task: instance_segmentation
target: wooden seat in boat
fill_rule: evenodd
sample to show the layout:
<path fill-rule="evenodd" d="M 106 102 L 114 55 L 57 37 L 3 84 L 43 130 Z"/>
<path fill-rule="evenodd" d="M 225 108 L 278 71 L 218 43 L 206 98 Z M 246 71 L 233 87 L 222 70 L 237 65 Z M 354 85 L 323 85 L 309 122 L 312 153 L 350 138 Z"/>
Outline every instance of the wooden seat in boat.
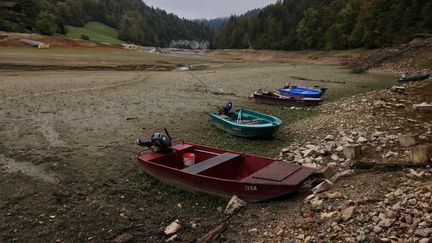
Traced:
<path fill-rule="evenodd" d="M 240 156 L 240 154 L 236 154 L 227 152 L 221 154 L 203 161 L 188 167 L 184 168 L 182 171 L 189 173 L 196 174 L 202 173 L 203 172 L 218 165 L 222 164 Z"/>

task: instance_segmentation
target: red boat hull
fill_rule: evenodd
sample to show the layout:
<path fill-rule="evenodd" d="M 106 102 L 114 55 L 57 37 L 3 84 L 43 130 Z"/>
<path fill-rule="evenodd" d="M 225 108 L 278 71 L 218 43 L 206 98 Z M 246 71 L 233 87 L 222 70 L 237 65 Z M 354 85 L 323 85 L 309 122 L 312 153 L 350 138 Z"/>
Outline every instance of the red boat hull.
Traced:
<path fill-rule="evenodd" d="M 156 153 L 144 154 L 137 156 L 142 168 L 146 173 L 159 180 L 169 184 L 175 185 L 189 191 L 209 194 L 225 198 L 229 198 L 236 195 L 247 201 L 258 202 L 280 197 L 293 191 L 314 172 L 313 170 L 305 167 L 297 168 L 296 172 L 288 178 L 279 181 L 270 179 L 261 179 L 252 177 L 256 172 L 269 167 L 275 160 L 269 158 L 229 151 L 242 156 L 242 160 L 239 159 L 236 163 L 228 163 L 222 167 L 213 169 L 213 172 L 194 174 L 184 172 L 183 168 L 170 166 L 170 163 L 165 160 L 166 155 Z M 228 151 L 205 146 L 187 144 L 177 146 L 177 153 L 191 152 L 191 148 L 197 148 L 208 151 L 212 153 L 222 153 Z M 283 161 L 279 166 L 292 168 L 293 165 Z M 222 173 L 226 178 L 215 177 Z M 257 164 L 252 165 L 252 161 Z M 270 169 L 270 174 L 273 173 Z"/>

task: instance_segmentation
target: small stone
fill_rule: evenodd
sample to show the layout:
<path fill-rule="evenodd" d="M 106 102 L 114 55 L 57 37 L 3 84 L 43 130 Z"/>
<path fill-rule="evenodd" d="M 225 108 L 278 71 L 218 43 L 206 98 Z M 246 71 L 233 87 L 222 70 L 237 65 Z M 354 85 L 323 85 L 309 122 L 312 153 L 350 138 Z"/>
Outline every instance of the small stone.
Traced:
<path fill-rule="evenodd" d="M 375 131 L 377 132 L 374 132 L 371 136 L 375 138 L 377 138 L 383 135 L 385 133 L 383 132 Z"/>
<path fill-rule="evenodd" d="M 334 176 L 337 172 L 336 168 L 332 166 L 326 166 L 326 168 L 322 171 L 322 175 L 325 176 L 323 177 L 329 179 Z"/>
<path fill-rule="evenodd" d="M 179 235 L 175 234 L 170 237 L 171 238 L 166 239 L 166 242 L 171 242 L 176 240 L 178 236 Z"/>
<path fill-rule="evenodd" d="M 396 92 L 401 92 L 405 91 L 405 87 L 401 86 L 394 86 L 390 88 L 391 91 Z"/>
<path fill-rule="evenodd" d="M 334 211 L 332 212 L 327 213 L 325 212 L 321 213 L 320 217 L 321 219 L 326 218 L 331 218 L 338 215 L 339 213 L 338 211 Z"/>
<path fill-rule="evenodd" d="M 281 152 L 283 153 L 287 153 L 290 152 L 290 148 L 284 148 L 284 150 L 283 148 Z"/>
<path fill-rule="evenodd" d="M 302 240 L 306 237 L 305 236 L 304 234 L 300 234 L 296 236 L 297 239 Z"/>
<path fill-rule="evenodd" d="M 335 191 L 337 192 L 324 192 L 324 195 L 329 199 L 341 198 L 342 197 L 342 193 Z"/>
<path fill-rule="evenodd" d="M 124 243 L 129 242 L 132 238 L 133 240 L 134 236 L 128 233 L 124 233 L 116 237 L 113 241 L 115 243 Z"/>
<path fill-rule="evenodd" d="M 250 233 L 257 233 L 258 231 L 258 229 L 256 228 L 252 228 L 247 231 Z"/>
<path fill-rule="evenodd" d="M 319 184 L 314 188 L 311 190 L 315 193 L 317 193 L 325 191 L 331 188 L 333 184 L 330 180 L 326 179 L 324 181 Z"/>
<path fill-rule="evenodd" d="M 338 232 L 342 230 L 341 226 L 337 225 L 333 227 L 333 230 L 337 232 Z"/>
<path fill-rule="evenodd" d="M 332 154 L 331 157 L 332 160 L 334 161 L 338 161 L 339 159 L 339 158 L 336 154 Z"/>
<path fill-rule="evenodd" d="M 167 235 L 171 235 L 176 233 L 181 230 L 182 227 L 179 220 L 176 220 L 174 221 L 169 225 L 165 228 L 164 233 Z"/>
<path fill-rule="evenodd" d="M 384 158 L 389 158 L 393 156 L 397 155 L 399 154 L 391 151 L 388 151 L 384 156 Z"/>
<path fill-rule="evenodd" d="M 315 208 L 317 208 L 321 206 L 323 202 L 323 200 L 322 200 L 317 197 L 316 197 L 311 200 L 310 201 L 311 205 Z"/>
<path fill-rule="evenodd" d="M 276 234 L 276 236 L 282 236 L 284 234 L 284 230 L 282 229 L 280 229 Z"/>
<path fill-rule="evenodd" d="M 427 238 L 423 238 L 418 242 L 421 243 L 428 243 L 431 241 Z"/>
<path fill-rule="evenodd" d="M 385 227 L 386 227 L 386 228 L 391 226 L 395 221 L 395 219 L 387 218 L 382 219 L 379 223 L 378 226 Z"/>
<path fill-rule="evenodd" d="M 414 169 L 410 169 L 410 174 L 419 178 L 423 177 L 425 173 L 424 171 L 420 171 L 418 174 Z"/>
<path fill-rule="evenodd" d="M 354 140 L 349 137 L 344 137 L 340 140 L 345 141 L 349 143 L 354 143 Z"/>
<path fill-rule="evenodd" d="M 374 233 L 378 235 L 379 234 L 382 232 L 382 228 L 378 226 L 374 226 L 373 231 Z"/>
<path fill-rule="evenodd" d="M 332 141 L 336 138 L 332 135 L 327 135 L 324 140 L 328 141 Z"/>
<path fill-rule="evenodd" d="M 313 163 L 314 160 L 308 157 L 304 158 L 304 163 Z"/>
<path fill-rule="evenodd" d="M 396 196 L 399 196 L 403 194 L 403 191 L 399 188 L 397 189 L 392 193 Z"/>
<path fill-rule="evenodd" d="M 311 149 L 307 150 L 306 150 L 301 153 L 303 153 L 303 157 L 307 157 L 312 154 L 313 150 Z"/>
<path fill-rule="evenodd" d="M 421 208 L 425 209 L 429 209 L 430 207 L 429 203 L 425 202 L 421 202 L 420 205 Z"/>
<path fill-rule="evenodd" d="M 407 134 L 403 135 L 400 135 L 399 138 L 399 142 L 402 147 L 410 147 L 416 145 L 418 140 L 417 136 L 412 134 Z"/>
<path fill-rule="evenodd" d="M 415 110 L 427 112 L 432 112 L 432 104 L 429 104 L 425 102 L 424 103 L 418 104 L 413 105 L 413 109 Z"/>
<path fill-rule="evenodd" d="M 315 162 L 322 164 L 324 160 L 323 161 L 323 157 L 319 156 L 320 157 L 315 158 Z"/>
<path fill-rule="evenodd" d="M 330 181 L 334 182 L 338 180 L 340 178 L 346 176 L 351 175 L 355 172 L 353 170 L 349 169 L 338 173 L 330 179 Z"/>
<path fill-rule="evenodd" d="M 432 228 L 420 228 L 422 229 L 417 229 L 414 233 L 415 235 L 420 237 L 427 238 L 432 235 Z"/>
<path fill-rule="evenodd" d="M 243 200 L 238 197 L 239 196 L 234 195 L 230 200 L 224 212 L 227 214 L 232 214 L 236 212 L 245 206 L 246 206 L 247 203 Z"/>
<path fill-rule="evenodd" d="M 367 143 L 368 141 L 369 140 L 364 137 L 359 137 L 356 142 L 359 143 Z"/>
<path fill-rule="evenodd" d="M 387 103 L 385 101 L 381 100 L 378 100 L 373 103 L 374 107 L 378 108 L 383 107 L 385 107 Z"/>
<path fill-rule="evenodd" d="M 315 194 L 311 194 L 309 195 L 304 199 L 304 203 L 307 203 L 308 202 L 315 197 Z"/>
<path fill-rule="evenodd" d="M 352 216 L 354 212 L 355 208 L 355 206 L 351 206 L 351 207 L 346 208 L 341 211 L 341 214 L 342 220 L 346 221 L 350 219 L 351 219 Z"/>

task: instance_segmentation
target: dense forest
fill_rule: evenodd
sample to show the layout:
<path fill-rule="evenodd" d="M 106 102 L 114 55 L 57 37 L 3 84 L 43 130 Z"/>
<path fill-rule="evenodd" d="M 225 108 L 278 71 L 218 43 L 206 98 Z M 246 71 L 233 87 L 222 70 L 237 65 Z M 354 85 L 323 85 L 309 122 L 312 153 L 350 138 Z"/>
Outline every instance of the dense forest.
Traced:
<path fill-rule="evenodd" d="M 208 27 L 214 32 L 215 32 L 219 31 L 222 27 L 229 19 L 228 17 L 224 17 L 222 18 L 218 18 L 207 20 L 209 19 L 199 19 L 193 20 L 200 24 L 204 24 L 203 25 Z"/>
<path fill-rule="evenodd" d="M 432 0 L 284 0 L 268 6 L 260 11 L 244 16 L 232 16 L 216 35 L 214 41 L 214 48 L 243 48 L 297 50 L 302 49 L 343 49 L 363 47 L 372 48 L 390 46 L 407 41 L 417 34 L 432 34 Z"/>
<path fill-rule="evenodd" d="M 22 9 L 21 13 L 16 13 L 0 7 L 0 30 L 18 32 L 37 32 L 50 35 L 58 33 L 63 35 L 66 31 L 65 26 L 70 25 L 81 27 L 90 21 L 98 21 L 118 29 L 120 39 L 126 41 L 144 45 L 163 46 L 167 46 L 171 40 L 185 39 L 194 40 L 211 40 L 213 37 L 213 32 L 207 27 L 202 24 L 193 21 L 182 19 L 173 14 L 169 14 L 163 10 L 153 8 L 148 6 L 141 0 L 16 0 Z"/>
<path fill-rule="evenodd" d="M 291 50 L 308 49 L 343 49 L 363 47 L 372 48 L 390 46 L 408 41 L 416 34 L 432 34 L 432 0 L 281 0 L 262 9 L 251 10 L 243 15 L 211 20 L 186 20 L 164 11 L 147 6 L 142 0 L 16 0 L 22 9 L 19 13 L 0 7 L 0 30 L 18 32 L 36 32 L 49 35 L 66 33 L 66 25 L 82 26 L 91 21 L 98 21 L 118 29 L 121 40 L 138 44 L 167 47 L 171 40 L 187 39 L 192 40 L 213 40 L 212 48 L 242 48 Z M 2 3 L 11 1 L 0 0 Z"/>

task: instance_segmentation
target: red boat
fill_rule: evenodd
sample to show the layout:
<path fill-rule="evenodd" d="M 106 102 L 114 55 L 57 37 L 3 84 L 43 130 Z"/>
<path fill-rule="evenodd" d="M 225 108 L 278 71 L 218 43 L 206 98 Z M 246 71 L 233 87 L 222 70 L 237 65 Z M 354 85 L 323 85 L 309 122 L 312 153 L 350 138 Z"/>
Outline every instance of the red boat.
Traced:
<path fill-rule="evenodd" d="M 142 166 L 142 169 L 148 174 L 164 182 L 178 186 L 189 191 L 205 193 L 222 197 L 229 198 L 236 195 L 245 200 L 255 202 L 267 200 L 280 197 L 293 191 L 313 174 L 314 170 L 310 168 L 287 162 L 280 161 L 255 155 L 242 153 L 189 143 L 184 143 L 169 147 L 169 151 L 145 153 L 145 150 L 139 153 L 137 158 Z M 186 166 L 183 158 L 189 156 L 192 154 L 195 158 L 194 164 Z"/>
<path fill-rule="evenodd" d="M 319 105 L 323 99 L 319 98 L 299 97 L 281 95 L 281 94 L 269 91 L 268 91 L 256 90 L 252 96 L 253 97 L 254 97 L 257 102 L 270 104 L 285 105 L 290 104 L 311 105 Z"/>

